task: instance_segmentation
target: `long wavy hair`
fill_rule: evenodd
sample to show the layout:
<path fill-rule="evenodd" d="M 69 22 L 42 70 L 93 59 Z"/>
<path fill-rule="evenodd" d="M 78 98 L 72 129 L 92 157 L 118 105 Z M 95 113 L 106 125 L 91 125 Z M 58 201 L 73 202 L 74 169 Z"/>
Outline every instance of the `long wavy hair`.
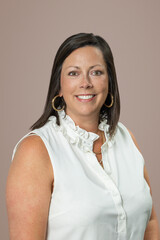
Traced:
<path fill-rule="evenodd" d="M 55 96 L 59 94 L 60 90 L 60 81 L 62 66 L 65 59 L 75 50 L 82 47 L 87 46 L 91 46 L 96 47 L 100 49 L 102 53 L 107 67 L 107 71 L 109 80 L 109 85 L 108 87 L 109 91 L 113 96 L 114 102 L 111 108 L 107 108 L 107 107 L 103 105 L 100 111 L 99 122 L 104 121 L 102 120 L 107 119 L 107 123 L 109 126 L 109 134 L 111 139 L 116 129 L 120 114 L 120 100 L 117 79 L 116 72 L 112 52 L 107 42 L 101 37 L 97 35 L 90 33 L 79 33 L 74 35 L 73 35 L 68 38 L 62 43 L 57 52 L 54 60 L 47 97 L 43 113 L 39 119 L 29 128 L 32 130 L 42 127 L 47 121 L 50 116 L 53 115 L 57 118 L 57 124 L 60 125 L 59 117 L 57 112 L 52 107 L 52 100 Z M 56 108 L 62 108 L 62 106 L 66 107 L 63 97 L 56 99 Z M 108 101 L 109 93 L 104 103 L 109 104 Z"/>

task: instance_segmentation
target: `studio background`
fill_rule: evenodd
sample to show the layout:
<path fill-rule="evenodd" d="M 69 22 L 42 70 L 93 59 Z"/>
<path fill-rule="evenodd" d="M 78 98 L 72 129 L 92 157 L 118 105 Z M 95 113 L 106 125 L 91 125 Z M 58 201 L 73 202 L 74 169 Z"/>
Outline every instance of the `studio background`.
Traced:
<path fill-rule="evenodd" d="M 160 119 L 160 29 L 160 0 L 120 0 L 101 0 L 97 1 L 91 0 L 83 0 L 79 1 L 73 0 L 49 0 L 45 1 L 37 0 L 15 0 L 11 1 L 7 0 L 0 0 L 0 29 L 1 33 L 0 42 L 0 86 L 1 121 L 0 128 L 1 135 L 0 142 L 1 150 L 0 173 L 0 231 L 1 239 L 9 240 L 8 227 L 5 200 L 5 190 L 6 180 L 11 160 L 13 148 L 19 139 L 28 132 L 29 128 L 40 116 L 43 110 L 47 94 L 53 61 L 56 52 L 61 43 L 68 37 L 73 34 L 80 32 L 92 32 L 105 38 L 111 47 L 114 56 L 118 79 L 121 101 L 121 112 L 120 121 L 134 133 L 144 157 L 149 174 L 151 183 L 155 208 L 160 222 L 160 191 L 159 184 L 160 178 L 159 174 L 160 164 L 159 154 L 160 144 L 160 129 L 159 125 Z"/>

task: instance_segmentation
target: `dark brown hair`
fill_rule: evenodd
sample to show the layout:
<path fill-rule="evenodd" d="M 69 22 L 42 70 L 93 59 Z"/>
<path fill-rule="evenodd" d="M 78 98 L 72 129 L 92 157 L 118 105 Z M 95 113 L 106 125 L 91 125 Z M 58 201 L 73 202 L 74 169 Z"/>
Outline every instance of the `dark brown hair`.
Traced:
<path fill-rule="evenodd" d="M 103 105 L 101 109 L 100 114 L 99 120 L 100 122 L 106 118 L 109 125 L 109 134 L 111 138 L 115 131 L 116 126 L 119 119 L 120 111 L 120 100 L 117 80 L 113 57 L 112 52 L 107 42 L 101 37 L 97 35 L 90 33 L 79 33 L 74 35 L 73 35 L 66 39 L 59 48 L 55 57 L 51 75 L 50 83 L 47 97 L 46 102 L 42 116 L 31 126 L 31 130 L 42 127 L 47 121 L 50 116 L 53 115 L 57 118 L 57 124 L 60 125 L 58 113 L 53 109 L 51 104 L 52 100 L 55 96 L 59 94 L 60 88 L 60 79 L 62 66 L 65 59 L 75 50 L 82 47 L 87 46 L 92 46 L 96 47 L 100 49 L 103 55 L 105 63 L 106 63 L 109 80 L 109 92 L 113 95 L 114 103 L 112 107 L 108 108 Z M 56 103 L 56 108 L 60 107 L 65 106 L 65 103 L 62 96 L 62 98 L 57 98 Z M 106 101 L 107 105 L 108 99 L 107 96 Z"/>

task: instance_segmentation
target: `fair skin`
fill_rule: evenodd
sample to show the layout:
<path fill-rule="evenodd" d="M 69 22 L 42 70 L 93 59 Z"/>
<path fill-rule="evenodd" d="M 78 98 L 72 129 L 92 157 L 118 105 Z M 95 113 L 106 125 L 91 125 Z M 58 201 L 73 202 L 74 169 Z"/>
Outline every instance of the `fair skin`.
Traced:
<path fill-rule="evenodd" d="M 98 130 L 99 113 L 101 108 L 105 101 L 108 93 L 108 75 L 106 65 L 103 58 L 101 51 L 97 48 L 89 46 L 85 46 L 87 47 L 80 48 L 71 53 L 65 60 L 62 67 L 61 78 L 61 85 L 60 96 L 64 96 L 63 97 L 66 103 L 66 113 L 74 120 L 75 124 L 80 126 L 87 131 L 96 133 L 101 137 L 95 142 L 93 150 L 94 152 L 98 152 L 102 143 L 102 134 L 100 130 Z M 97 155 L 98 160 L 101 160 L 101 155 Z"/>
<path fill-rule="evenodd" d="M 6 200 L 7 204 L 8 218 L 10 234 L 10 240 L 45 240 L 46 231 L 47 227 L 47 221 L 50 202 L 51 193 L 53 181 L 53 173 L 52 168 L 48 154 L 46 149 L 41 139 L 37 136 L 29 136 L 21 142 L 17 150 L 13 161 L 10 168 L 7 181 L 6 192 Z"/>
<path fill-rule="evenodd" d="M 61 75 L 61 85 L 60 96 L 63 96 L 67 106 L 66 108 L 66 112 L 74 121 L 77 125 L 81 126 L 85 130 L 97 133 L 98 129 L 99 112 L 107 96 L 108 92 L 108 76 L 105 63 L 101 52 L 98 48 L 87 46 L 86 47 L 80 48 L 71 53 L 65 60 L 63 64 Z"/>
<path fill-rule="evenodd" d="M 8 175 L 6 193 L 6 197 L 10 234 L 10 240 L 45 240 L 50 202 L 51 194 L 54 189 L 54 174 L 48 153 L 40 137 L 32 135 L 26 138 L 21 142 L 17 150 Z M 78 125 L 85 130 L 95 132 L 101 136 L 101 133 L 98 129 L 98 120 L 99 112 L 105 100 L 108 93 L 108 76 L 102 54 L 99 49 L 92 47 L 86 47 L 76 50 L 68 56 L 64 62 L 61 75 L 61 86 L 60 95 L 64 97 L 67 107 L 66 112 L 75 122 Z M 158 240 L 158 224 L 154 209 L 153 207 L 151 218 L 146 230 L 145 236 L 144 240 Z M 102 144 L 102 138 L 100 137 L 94 144 L 94 151 L 99 151 Z M 144 169 L 144 176 L 149 184 L 148 175 L 145 167 Z M 132 133 L 130 132 L 134 142 L 138 146 Z"/>

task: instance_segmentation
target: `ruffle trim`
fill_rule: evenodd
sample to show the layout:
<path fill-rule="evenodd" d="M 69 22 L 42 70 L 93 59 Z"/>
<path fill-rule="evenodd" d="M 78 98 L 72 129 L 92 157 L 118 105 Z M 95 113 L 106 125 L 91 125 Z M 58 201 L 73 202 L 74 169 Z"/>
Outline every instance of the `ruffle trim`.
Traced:
<path fill-rule="evenodd" d="M 56 131 L 60 131 L 70 144 L 74 145 L 78 147 L 84 152 L 89 152 L 93 151 L 93 145 L 94 141 L 98 139 L 99 137 L 100 136 L 92 132 L 88 132 L 80 127 L 75 125 L 74 121 L 71 119 L 69 115 L 68 115 L 63 111 L 59 112 L 58 112 L 60 120 L 60 127 L 56 122 L 56 117 L 54 116 L 50 116 L 48 120 L 51 121 L 52 121 L 52 125 L 53 127 Z M 115 141 L 114 136 L 110 139 L 108 132 L 109 125 L 107 124 L 107 120 L 105 120 L 99 124 L 98 128 L 103 131 L 104 131 L 108 147 L 112 147 Z"/>

